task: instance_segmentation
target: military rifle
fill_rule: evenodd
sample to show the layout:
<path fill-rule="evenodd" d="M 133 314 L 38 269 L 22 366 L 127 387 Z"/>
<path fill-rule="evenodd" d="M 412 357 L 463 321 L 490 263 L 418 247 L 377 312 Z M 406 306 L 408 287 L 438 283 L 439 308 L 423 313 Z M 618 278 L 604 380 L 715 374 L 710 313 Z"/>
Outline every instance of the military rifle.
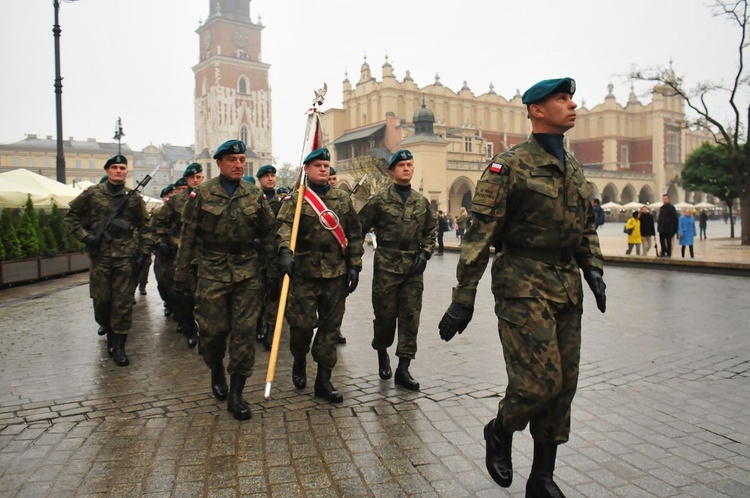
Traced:
<path fill-rule="evenodd" d="M 368 174 L 366 173 L 365 173 L 358 183 L 356 183 L 353 187 L 350 193 L 350 197 L 352 197 L 356 195 L 363 185 L 367 178 Z"/>

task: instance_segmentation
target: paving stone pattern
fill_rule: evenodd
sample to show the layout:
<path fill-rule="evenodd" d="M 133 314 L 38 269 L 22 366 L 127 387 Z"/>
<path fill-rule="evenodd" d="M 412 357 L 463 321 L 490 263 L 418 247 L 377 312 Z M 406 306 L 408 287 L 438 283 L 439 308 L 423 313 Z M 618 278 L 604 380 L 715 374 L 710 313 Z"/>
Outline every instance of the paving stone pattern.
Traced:
<path fill-rule="evenodd" d="M 527 430 L 514 438 L 514 483 L 507 491 L 495 485 L 485 472 L 482 427 L 494 414 L 506 381 L 487 274 L 482 281 L 474 319 L 468 330 L 447 344 L 438 339 L 437 324 L 450 299 L 457 258 L 455 252 L 433 258 L 428 267 L 418 355 L 411 370 L 423 389 L 413 394 L 377 377 L 377 358 L 370 346 L 372 250 L 368 249 L 359 289 L 349 298 L 343 330 L 349 343 L 341 348 L 332 383 L 345 395 L 344 403 L 335 406 L 314 398 L 311 387 L 299 392 L 291 384 L 291 359 L 284 339 L 270 401 L 263 399 L 268 352 L 258 350 L 255 375 L 249 379 L 246 395 L 254 413 L 251 421 L 236 422 L 221 403 L 210 396 L 208 369 L 163 316 L 153 281 L 146 297 L 137 297 L 135 326 L 127 345 L 131 366 L 118 369 L 106 355 L 104 339 L 97 336 L 85 276 L 77 276 L 0 292 L 0 497 L 145 496 L 401 497 L 523 496 L 533 445 Z M 588 291 L 585 299 L 584 336 L 579 393 L 574 401 L 572 439 L 558 451 L 557 481 L 568 496 L 603 497 L 750 497 L 750 345 L 747 282 L 743 278 L 618 267 L 607 270 L 608 312 L 599 314 Z"/>

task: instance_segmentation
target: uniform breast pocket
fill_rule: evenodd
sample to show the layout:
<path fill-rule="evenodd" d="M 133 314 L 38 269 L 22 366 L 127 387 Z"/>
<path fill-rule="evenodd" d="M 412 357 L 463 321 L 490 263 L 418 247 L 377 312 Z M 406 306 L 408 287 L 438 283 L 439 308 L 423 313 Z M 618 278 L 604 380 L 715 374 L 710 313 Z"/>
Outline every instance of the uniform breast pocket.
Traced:
<path fill-rule="evenodd" d="M 521 215 L 530 223 L 541 226 L 547 226 L 552 222 L 557 222 L 562 221 L 562 210 L 558 208 L 560 194 L 557 186 L 551 181 L 546 181 L 539 179 L 533 180 L 529 179 L 527 182 L 527 188 L 524 197 L 524 203 Z"/>
<path fill-rule="evenodd" d="M 246 221 L 250 221 L 254 220 L 257 215 L 259 208 L 258 204 L 254 203 L 246 206 L 242 209 L 242 214 Z"/>
<path fill-rule="evenodd" d="M 201 217 L 200 226 L 203 233 L 215 233 L 221 217 L 226 207 L 225 205 L 221 205 L 207 203 L 202 205 L 201 210 Z"/>

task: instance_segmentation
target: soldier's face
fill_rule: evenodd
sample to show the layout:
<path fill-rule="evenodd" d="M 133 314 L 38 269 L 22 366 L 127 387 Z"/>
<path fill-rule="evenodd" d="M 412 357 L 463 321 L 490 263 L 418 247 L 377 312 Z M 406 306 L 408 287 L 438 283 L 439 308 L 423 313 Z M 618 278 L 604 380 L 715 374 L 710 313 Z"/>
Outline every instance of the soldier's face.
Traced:
<path fill-rule="evenodd" d="M 217 160 L 217 165 L 219 168 L 222 175 L 231 180 L 240 180 L 244 174 L 246 158 L 245 154 L 226 154 Z"/>
<path fill-rule="evenodd" d="M 337 187 L 338 185 L 338 180 L 336 175 L 332 176 L 329 176 L 329 184 L 333 187 Z"/>
<path fill-rule="evenodd" d="M 414 172 L 414 161 L 412 160 L 399 161 L 399 162 L 395 164 L 391 170 L 395 183 L 399 185 L 409 185 L 413 176 Z"/>
<path fill-rule="evenodd" d="M 186 178 L 186 181 L 188 185 L 188 187 L 193 188 L 197 187 L 200 184 L 204 181 L 205 177 L 202 173 L 198 173 Z"/>
<path fill-rule="evenodd" d="M 577 104 L 572 99 L 572 95 L 565 93 L 559 93 L 551 96 L 542 102 L 530 105 L 535 108 L 531 110 L 537 119 L 535 124 L 537 127 L 534 131 L 545 133 L 564 133 L 575 126 Z"/>
<path fill-rule="evenodd" d="M 119 185 L 124 183 L 127 176 L 127 165 L 123 164 L 113 164 L 108 167 L 106 171 L 108 177 L 108 181 L 114 185 Z"/>
<path fill-rule="evenodd" d="M 267 190 L 276 188 L 277 179 L 276 181 L 276 174 L 269 172 L 262 176 L 258 181 L 262 189 Z"/>
<path fill-rule="evenodd" d="M 180 192 L 181 192 L 187 189 L 187 186 L 176 186 L 174 190 L 175 193 Z"/>
<path fill-rule="evenodd" d="M 314 184 L 320 186 L 327 185 L 330 174 L 330 161 L 320 159 L 316 159 L 305 165 L 304 170 L 307 175 L 309 181 Z"/>

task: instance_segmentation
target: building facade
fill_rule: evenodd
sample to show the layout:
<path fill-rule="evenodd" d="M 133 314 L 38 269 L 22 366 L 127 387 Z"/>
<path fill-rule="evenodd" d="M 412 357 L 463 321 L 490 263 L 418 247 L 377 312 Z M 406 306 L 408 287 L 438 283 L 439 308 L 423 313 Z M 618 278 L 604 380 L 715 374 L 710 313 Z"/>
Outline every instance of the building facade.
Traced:
<path fill-rule="evenodd" d="M 211 165 L 210 159 L 217 146 L 229 139 L 241 139 L 248 147 L 248 175 L 261 164 L 272 161 L 272 128 L 271 95 L 268 79 L 270 65 L 262 61 L 261 32 L 264 28 L 260 21 L 254 23 L 250 17 L 250 0 L 210 0 L 209 17 L 196 29 L 199 36 L 199 62 L 193 69 L 195 80 L 195 148 L 199 162 L 208 166 L 209 176 L 218 174 L 215 165 Z"/>
<path fill-rule="evenodd" d="M 400 148 L 409 148 L 415 156 L 414 183 L 431 202 L 434 208 L 456 213 L 461 206 L 469 207 L 476 183 L 490 158 L 526 139 L 532 131 L 519 90 L 510 100 L 498 95 L 491 84 L 486 93 L 475 95 L 466 83 L 457 93 L 441 84 L 438 74 L 432 84 L 419 88 L 407 71 L 400 82 L 396 77 L 392 66 L 386 58 L 380 81 L 374 78 L 366 59 L 360 70 L 359 80 L 353 85 L 346 76 L 343 85 L 343 107 L 326 111 L 322 119 L 324 142 L 329 144 L 341 182 L 345 187 L 353 185 L 358 174 L 358 166 L 366 157 L 380 162 L 382 172 L 390 155 Z M 610 84 L 604 102 L 590 109 L 583 105 L 579 106 L 576 127 L 566 134 L 566 146 L 582 164 L 597 196 L 605 203 L 611 201 L 623 204 L 633 201 L 645 203 L 660 201 L 662 193 L 669 193 L 673 202 L 713 200 L 700 193 L 684 192 L 680 177 L 683 162 L 690 152 L 711 137 L 686 127 L 684 102 L 664 87 L 654 87 L 652 101 L 646 105 L 639 102 L 632 90 L 629 100 L 624 106 L 617 103 Z"/>

